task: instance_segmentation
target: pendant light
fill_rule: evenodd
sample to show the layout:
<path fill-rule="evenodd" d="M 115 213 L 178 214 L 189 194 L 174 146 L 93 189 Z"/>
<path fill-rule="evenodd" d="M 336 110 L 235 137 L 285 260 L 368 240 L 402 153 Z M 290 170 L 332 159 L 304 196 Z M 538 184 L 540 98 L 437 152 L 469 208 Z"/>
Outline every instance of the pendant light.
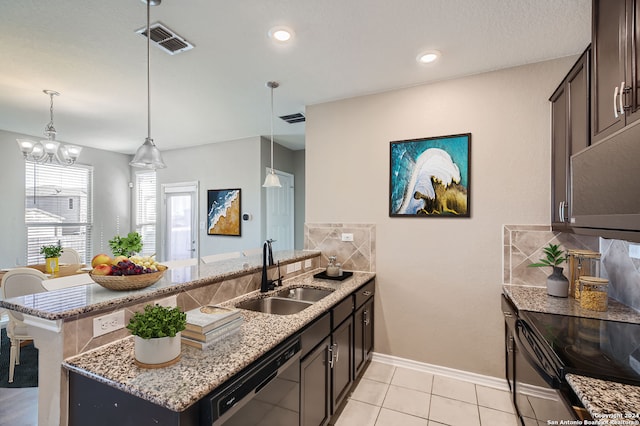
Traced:
<path fill-rule="evenodd" d="M 61 94 L 52 90 L 43 90 L 44 93 L 50 97 L 50 120 L 45 129 L 44 134 L 47 138 L 47 140 L 36 142 L 26 139 L 16 139 L 25 160 L 41 163 L 59 164 L 66 166 L 74 164 L 77 160 L 82 149 L 81 147 L 73 145 L 62 145 L 55 140 L 57 132 L 54 126 L 53 108 L 53 98 Z"/>
<path fill-rule="evenodd" d="M 281 187 L 281 185 L 278 177 L 275 173 L 273 166 L 274 147 L 273 136 L 273 90 L 278 87 L 279 87 L 279 83 L 274 81 L 270 81 L 265 84 L 271 89 L 271 133 L 270 142 L 271 162 L 271 166 L 270 171 L 267 175 L 264 182 L 263 187 Z"/>
<path fill-rule="evenodd" d="M 151 117 L 150 72 L 150 6 L 155 6 L 160 4 L 162 0 L 142 0 L 147 6 L 147 26 L 146 30 L 147 44 L 147 130 L 148 128 L 147 136 L 144 142 L 138 149 L 133 159 L 129 164 L 134 167 L 149 169 L 153 169 L 166 168 L 166 164 L 163 162 L 161 154 L 151 137 Z"/>

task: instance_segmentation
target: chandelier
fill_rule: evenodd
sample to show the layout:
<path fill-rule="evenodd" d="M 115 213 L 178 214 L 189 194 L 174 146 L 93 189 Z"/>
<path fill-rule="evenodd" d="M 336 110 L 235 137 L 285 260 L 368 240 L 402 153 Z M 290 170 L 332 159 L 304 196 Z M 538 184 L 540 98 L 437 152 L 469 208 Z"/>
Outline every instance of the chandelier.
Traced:
<path fill-rule="evenodd" d="M 75 163 L 79 157 L 82 147 L 74 145 L 63 145 L 56 141 L 56 130 L 54 126 L 53 109 L 53 97 L 61 95 L 57 92 L 52 90 L 44 90 L 42 91 L 50 97 L 50 122 L 46 125 L 44 134 L 48 139 L 37 142 L 26 139 L 16 139 L 25 160 L 41 163 L 45 163 L 58 164 L 67 166 Z"/>

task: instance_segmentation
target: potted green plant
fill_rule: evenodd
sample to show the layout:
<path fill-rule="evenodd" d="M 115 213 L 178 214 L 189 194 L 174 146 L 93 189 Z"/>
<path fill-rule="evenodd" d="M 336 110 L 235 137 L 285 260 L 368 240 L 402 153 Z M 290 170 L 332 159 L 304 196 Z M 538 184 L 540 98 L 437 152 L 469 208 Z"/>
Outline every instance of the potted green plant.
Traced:
<path fill-rule="evenodd" d="M 46 245 L 42 246 L 40 250 L 40 254 L 43 254 L 45 258 L 45 269 L 47 273 L 54 273 L 59 271 L 59 258 L 63 250 L 59 242 L 57 245 Z"/>
<path fill-rule="evenodd" d="M 569 283 L 567 278 L 563 274 L 563 268 L 559 266 L 564 262 L 566 262 L 567 256 L 566 251 L 562 250 L 559 245 L 550 243 L 548 246 L 543 249 L 545 257 L 540 259 L 539 262 L 529 264 L 528 267 L 552 267 L 553 269 L 552 274 L 547 277 L 547 294 L 558 297 L 568 297 L 568 291 Z"/>
<path fill-rule="evenodd" d="M 186 328 L 186 314 L 177 307 L 172 308 L 159 305 L 145 305 L 144 311 L 134 313 L 127 326 L 134 336 L 135 358 L 140 364 L 151 365 L 163 364 L 177 361 L 180 355 L 181 347 L 181 332 Z"/>
<path fill-rule="evenodd" d="M 116 236 L 108 242 L 114 256 L 125 256 L 129 257 L 141 251 L 143 246 L 142 242 L 142 238 L 138 232 L 129 232 L 127 236 L 123 237 L 119 236 Z"/>

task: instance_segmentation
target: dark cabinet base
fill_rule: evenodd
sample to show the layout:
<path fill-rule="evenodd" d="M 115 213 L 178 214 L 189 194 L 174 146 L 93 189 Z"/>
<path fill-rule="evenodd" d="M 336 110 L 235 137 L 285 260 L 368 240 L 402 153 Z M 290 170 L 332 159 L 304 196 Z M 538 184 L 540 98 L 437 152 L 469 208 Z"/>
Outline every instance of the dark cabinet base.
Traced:
<path fill-rule="evenodd" d="M 196 406 L 192 406 L 184 412 L 178 413 L 96 381 L 73 372 L 69 372 L 69 426 L 84 426 L 88 425 L 97 426 L 146 426 L 170 425 L 177 426 L 199 426 L 199 414 Z"/>

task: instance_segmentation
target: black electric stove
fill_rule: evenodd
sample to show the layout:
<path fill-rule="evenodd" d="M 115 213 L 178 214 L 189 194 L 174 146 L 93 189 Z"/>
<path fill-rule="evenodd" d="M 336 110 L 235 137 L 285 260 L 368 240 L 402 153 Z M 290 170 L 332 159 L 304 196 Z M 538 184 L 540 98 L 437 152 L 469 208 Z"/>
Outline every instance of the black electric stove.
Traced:
<path fill-rule="evenodd" d="M 640 324 L 526 311 L 520 311 L 520 316 L 533 330 L 536 335 L 548 344 L 547 350 L 559 378 L 563 379 L 565 375 L 571 373 L 640 386 Z"/>

